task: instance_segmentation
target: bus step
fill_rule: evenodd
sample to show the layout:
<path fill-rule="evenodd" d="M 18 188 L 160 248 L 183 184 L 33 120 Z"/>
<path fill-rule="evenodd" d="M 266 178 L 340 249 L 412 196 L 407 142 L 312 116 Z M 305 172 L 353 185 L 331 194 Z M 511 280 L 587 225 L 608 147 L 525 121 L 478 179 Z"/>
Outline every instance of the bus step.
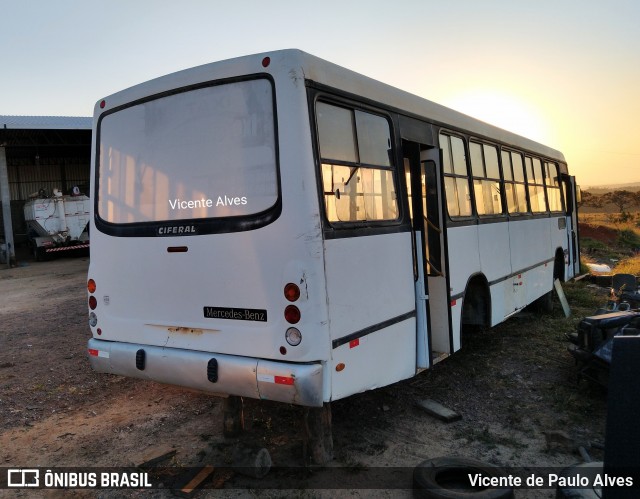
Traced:
<path fill-rule="evenodd" d="M 445 359 L 449 356 L 449 353 L 432 351 L 432 365 L 434 365 Z"/>

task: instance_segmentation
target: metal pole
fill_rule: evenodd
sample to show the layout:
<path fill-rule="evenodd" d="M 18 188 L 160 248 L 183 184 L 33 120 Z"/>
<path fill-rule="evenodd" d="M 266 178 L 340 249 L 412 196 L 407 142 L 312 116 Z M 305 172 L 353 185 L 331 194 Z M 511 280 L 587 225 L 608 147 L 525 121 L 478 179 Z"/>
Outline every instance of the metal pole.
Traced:
<path fill-rule="evenodd" d="M 0 146 L 0 197 L 2 204 L 2 211 L 3 215 L 5 239 L 6 247 L 7 265 L 10 269 L 11 265 L 11 262 L 15 260 L 15 249 L 12 224 L 12 221 L 10 199 L 10 193 L 8 177 L 8 170 L 6 158 L 6 149 L 4 146 Z"/>

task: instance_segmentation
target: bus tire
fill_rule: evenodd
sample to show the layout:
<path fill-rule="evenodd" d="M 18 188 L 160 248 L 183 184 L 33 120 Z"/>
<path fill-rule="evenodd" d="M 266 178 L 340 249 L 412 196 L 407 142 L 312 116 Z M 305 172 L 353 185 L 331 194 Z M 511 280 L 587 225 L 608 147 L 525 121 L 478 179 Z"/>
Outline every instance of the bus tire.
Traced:
<path fill-rule="evenodd" d="M 413 476 L 414 493 L 418 497 L 434 499 L 506 499 L 514 497 L 513 487 L 473 487 L 469 480 L 468 475 L 480 474 L 486 477 L 502 477 L 506 476 L 500 468 L 475 460 L 463 458 L 448 458 L 444 457 L 423 461 L 414 469 Z"/>

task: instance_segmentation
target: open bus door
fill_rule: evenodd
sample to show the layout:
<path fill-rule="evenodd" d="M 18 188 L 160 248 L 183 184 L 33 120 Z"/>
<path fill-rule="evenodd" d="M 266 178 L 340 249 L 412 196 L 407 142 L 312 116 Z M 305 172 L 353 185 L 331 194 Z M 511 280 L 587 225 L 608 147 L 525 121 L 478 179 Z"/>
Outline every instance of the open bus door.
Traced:
<path fill-rule="evenodd" d="M 566 220 L 568 230 L 569 270 L 569 274 L 566 279 L 576 276 L 580 274 L 580 259 L 579 242 L 578 219 L 578 208 L 577 204 L 580 199 L 580 193 L 579 188 L 576 184 L 575 176 L 570 176 L 563 173 L 562 177 L 565 196 Z"/>
<path fill-rule="evenodd" d="M 451 326 L 450 295 L 447 275 L 446 226 L 443 214 L 442 191 L 441 154 L 439 149 L 415 142 L 403 141 L 405 176 L 409 198 L 414 246 L 414 264 L 417 318 L 417 369 L 425 369 L 445 358 L 452 352 L 451 339 Z"/>

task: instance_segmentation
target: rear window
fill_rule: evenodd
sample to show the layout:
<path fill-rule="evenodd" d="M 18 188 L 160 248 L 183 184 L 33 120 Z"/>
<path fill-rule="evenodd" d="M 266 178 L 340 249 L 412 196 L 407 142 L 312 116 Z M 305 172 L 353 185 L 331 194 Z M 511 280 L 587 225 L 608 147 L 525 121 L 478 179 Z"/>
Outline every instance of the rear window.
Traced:
<path fill-rule="evenodd" d="M 275 122 L 272 83 L 265 78 L 223 84 L 181 92 L 128 107 L 103 117 L 99 126 L 99 151 L 97 209 L 101 220 L 114 224 L 239 217 L 258 214 L 274 206 L 279 198 Z"/>

